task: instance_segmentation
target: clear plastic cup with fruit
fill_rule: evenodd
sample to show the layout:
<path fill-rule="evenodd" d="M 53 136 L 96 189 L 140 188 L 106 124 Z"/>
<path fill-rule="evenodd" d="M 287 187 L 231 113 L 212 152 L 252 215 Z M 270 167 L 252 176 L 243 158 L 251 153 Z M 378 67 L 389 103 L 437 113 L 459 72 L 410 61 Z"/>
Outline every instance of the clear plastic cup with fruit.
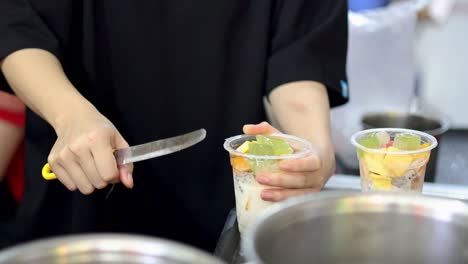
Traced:
<path fill-rule="evenodd" d="M 351 141 L 356 148 L 360 166 L 361 183 L 362 191 L 408 191 L 421 192 L 423 187 L 426 166 L 429 160 L 431 150 L 438 146 L 437 140 L 432 136 L 426 133 L 414 130 L 394 128 L 380 128 L 361 131 L 352 136 Z"/>
<path fill-rule="evenodd" d="M 241 135 L 230 138 L 225 141 L 224 147 L 229 153 L 232 167 L 235 192 L 238 227 L 241 234 L 260 212 L 268 207 L 273 203 L 262 200 L 261 193 L 266 187 L 257 182 L 256 176 L 264 173 L 275 172 L 279 171 L 278 164 L 281 160 L 296 159 L 306 156 L 311 152 L 311 146 L 309 142 L 300 138 L 294 136 L 283 134 L 275 134 L 267 136 L 261 135 L 254 136 L 248 135 Z"/>

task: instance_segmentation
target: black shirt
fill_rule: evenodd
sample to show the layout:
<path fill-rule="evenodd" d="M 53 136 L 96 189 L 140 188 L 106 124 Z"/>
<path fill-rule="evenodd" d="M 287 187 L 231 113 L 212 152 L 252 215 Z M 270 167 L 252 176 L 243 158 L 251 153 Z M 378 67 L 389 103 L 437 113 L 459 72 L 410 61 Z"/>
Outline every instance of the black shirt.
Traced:
<path fill-rule="evenodd" d="M 40 173 L 56 137 L 52 128 L 31 111 L 27 111 L 26 144 L 26 170 L 25 193 L 17 215 L 15 241 L 22 241 L 47 236 L 89 232 L 131 232 L 169 238 L 212 250 L 229 210 L 234 207 L 234 195 L 229 160 L 222 146 L 224 138 L 241 133 L 242 124 L 259 122 L 265 119 L 262 98 L 278 85 L 297 80 L 315 80 L 327 85 L 332 107 L 347 102 L 340 83 L 345 77 L 345 66 L 347 43 L 347 1 L 299 0 L 238 0 L 234 1 L 144 0 L 139 1 L 109 0 L 92 1 L 52 0 L 0 0 L 0 59 L 17 50 L 24 48 L 40 48 L 50 51 L 60 59 L 67 75 L 81 93 L 111 120 L 131 145 L 177 135 L 201 128 L 207 128 L 208 135 L 205 141 L 182 152 L 136 164 L 134 174 L 135 188 L 129 191 L 119 185 L 106 200 L 107 188 L 87 197 L 77 192 L 70 192 L 57 181 L 45 182 Z"/>

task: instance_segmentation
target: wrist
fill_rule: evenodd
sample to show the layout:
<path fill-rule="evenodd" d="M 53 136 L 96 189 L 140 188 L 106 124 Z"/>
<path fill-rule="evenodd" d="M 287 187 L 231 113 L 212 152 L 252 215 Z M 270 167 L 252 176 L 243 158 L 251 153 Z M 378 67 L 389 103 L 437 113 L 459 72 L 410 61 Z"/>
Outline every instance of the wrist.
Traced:
<path fill-rule="evenodd" d="M 96 114 L 98 111 L 90 102 L 83 98 L 77 98 L 74 100 L 68 100 L 56 108 L 50 119 L 47 119 L 56 132 L 61 130 L 66 127 L 69 122 L 78 122 L 76 121 L 89 113 Z"/>

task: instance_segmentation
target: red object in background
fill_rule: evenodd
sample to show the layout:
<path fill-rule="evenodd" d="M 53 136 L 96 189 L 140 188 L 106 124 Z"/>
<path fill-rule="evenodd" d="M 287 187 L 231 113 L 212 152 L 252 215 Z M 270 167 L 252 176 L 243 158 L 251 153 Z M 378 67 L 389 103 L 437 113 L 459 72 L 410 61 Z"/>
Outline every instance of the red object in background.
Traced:
<path fill-rule="evenodd" d="M 22 142 L 19 147 L 7 171 L 6 180 L 12 195 L 15 200 L 19 203 L 21 200 L 24 188 L 24 142 Z M 16 126 L 23 128 L 25 127 L 25 108 L 23 103 L 18 99 L 15 96 L 3 93 L 0 93 L 0 97 L 1 101 L 0 106 L 0 120 L 8 122 Z"/>
<path fill-rule="evenodd" d="M 8 169 L 7 174 L 6 180 L 11 193 L 16 202 L 19 203 L 21 200 L 24 189 L 24 143 L 22 142 L 17 151 Z"/>

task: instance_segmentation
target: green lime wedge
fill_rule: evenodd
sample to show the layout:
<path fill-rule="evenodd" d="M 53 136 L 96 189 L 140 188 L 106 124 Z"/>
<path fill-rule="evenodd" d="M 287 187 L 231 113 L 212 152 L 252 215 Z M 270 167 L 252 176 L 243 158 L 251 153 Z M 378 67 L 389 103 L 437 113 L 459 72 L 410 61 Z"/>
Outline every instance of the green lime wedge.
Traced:
<path fill-rule="evenodd" d="M 417 150 L 421 144 L 421 137 L 417 135 L 410 133 L 402 133 L 396 135 L 394 141 L 394 147 L 403 150 Z"/>
<path fill-rule="evenodd" d="M 264 144 L 259 142 L 260 143 L 254 143 L 249 145 L 249 153 L 253 155 L 264 156 L 269 156 L 274 155 L 274 150 L 272 146 L 268 144 Z"/>
<path fill-rule="evenodd" d="M 251 169 L 255 176 L 259 174 L 260 173 L 267 172 L 271 171 L 271 165 L 272 167 L 275 163 L 275 160 L 261 159 L 249 159 L 249 164 Z"/>
<path fill-rule="evenodd" d="M 379 138 L 377 134 L 370 134 L 370 135 L 358 139 L 357 142 L 362 146 L 368 148 L 375 149 L 379 149 L 380 147 L 380 143 Z M 357 153 L 358 157 L 362 157 L 363 153 L 363 151 L 361 148 L 357 148 Z"/>
<path fill-rule="evenodd" d="M 364 147 L 368 148 L 377 149 L 380 147 L 380 142 L 378 137 L 377 134 L 371 134 L 371 135 L 361 138 L 358 141 L 358 143 Z"/>
<path fill-rule="evenodd" d="M 294 151 L 287 141 L 281 139 L 260 135 L 256 135 L 256 139 L 258 143 L 263 144 L 269 145 L 273 148 L 274 154 L 275 155 L 286 155 L 294 153 Z"/>
<path fill-rule="evenodd" d="M 264 144 L 260 143 L 257 139 L 258 143 L 254 143 L 250 144 L 249 150 L 249 154 L 261 156 L 271 156 L 275 154 L 272 146 L 268 144 Z M 272 160 L 262 159 L 259 157 L 258 159 L 254 158 L 253 159 L 249 159 L 249 164 L 251 168 L 255 175 L 264 171 L 267 171 L 269 166 L 270 166 L 276 161 Z"/>

